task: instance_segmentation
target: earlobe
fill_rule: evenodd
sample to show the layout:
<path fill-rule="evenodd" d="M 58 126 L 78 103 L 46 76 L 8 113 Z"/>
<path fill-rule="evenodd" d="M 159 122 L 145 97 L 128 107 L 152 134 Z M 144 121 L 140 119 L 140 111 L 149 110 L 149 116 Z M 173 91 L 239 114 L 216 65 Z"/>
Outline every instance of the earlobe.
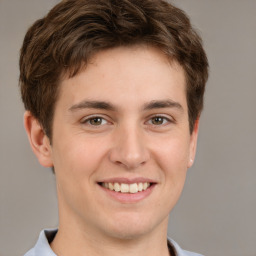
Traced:
<path fill-rule="evenodd" d="M 24 115 L 24 124 L 28 137 L 31 147 L 39 162 L 42 166 L 47 167 L 51 167 L 53 166 L 51 150 L 51 147 L 49 139 L 45 133 L 41 126 L 35 117 L 28 111 L 26 111 Z"/>
<path fill-rule="evenodd" d="M 196 153 L 197 143 L 198 134 L 199 128 L 199 117 L 195 122 L 193 131 L 191 135 L 190 142 L 190 149 L 188 163 L 188 168 L 189 168 L 193 165 Z"/>

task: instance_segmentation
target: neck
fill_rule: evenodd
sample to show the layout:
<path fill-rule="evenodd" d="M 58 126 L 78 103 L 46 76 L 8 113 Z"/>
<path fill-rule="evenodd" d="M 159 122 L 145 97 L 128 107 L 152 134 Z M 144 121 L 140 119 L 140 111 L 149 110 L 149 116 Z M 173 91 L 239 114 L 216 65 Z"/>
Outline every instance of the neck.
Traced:
<path fill-rule="evenodd" d="M 81 256 L 120 256 L 118 255 L 127 256 L 154 256 L 156 255 L 169 256 L 169 253 L 167 243 L 167 226 L 168 220 L 166 220 L 161 225 L 162 227 L 151 231 L 144 235 L 128 238 L 119 238 L 113 237 L 93 231 L 87 226 L 86 229 L 74 228 L 74 225 L 64 226 L 60 223 L 59 230 L 55 238 L 51 244 L 52 249 L 57 255 L 68 256 L 72 255 Z"/>

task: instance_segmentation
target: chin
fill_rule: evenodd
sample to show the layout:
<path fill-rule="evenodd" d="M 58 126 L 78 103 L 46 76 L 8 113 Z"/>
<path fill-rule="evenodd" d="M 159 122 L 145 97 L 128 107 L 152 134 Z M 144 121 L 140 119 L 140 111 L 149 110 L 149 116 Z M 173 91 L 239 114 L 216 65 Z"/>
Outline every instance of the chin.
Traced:
<path fill-rule="evenodd" d="M 116 239 L 127 240 L 139 239 L 139 238 L 144 236 L 150 233 L 158 226 L 159 226 L 159 222 L 151 218 L 147 218 L 146 215 L 144 218 L 136 216 L 127 215 L 126 217 L 122 218 L 114 219 L 116 220 L 112 223 L 111 227 L 107 228 L 110 236 Z"/>
<path fill-rule="evenodd" d="M 150 233 L 148 229 L 144 229 L 133 226 L 133 227 L 130 226 L 129 228 L 125 229 L 118 229 L 114 231 L 111 232 L 111 234 L 107 234 L 116 239 L 125 240 L 130 240 L 139 239 L 139 238 L 144 236 L 148 233 Z"/>

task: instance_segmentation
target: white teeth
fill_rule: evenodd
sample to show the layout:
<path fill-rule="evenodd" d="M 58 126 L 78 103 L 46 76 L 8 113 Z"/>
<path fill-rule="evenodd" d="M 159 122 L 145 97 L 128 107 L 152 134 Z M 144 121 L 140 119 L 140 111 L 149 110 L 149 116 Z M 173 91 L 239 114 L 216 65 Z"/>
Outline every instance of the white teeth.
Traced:
<path fill-rule="evenodd" d="M 129 184 L 126 184 L 122 183 L 121 186 L 121 192 L 124 193 L 128 193 L 129 191 Z"/>
<path fill-rule="evenodd" d="M 120 187 L 119 183 L 114 183 L 114 190 L 117 192 L 121 191 L 121 187 Z"/>
<path fill-rule="evenodd" d="M 146 190 L 148 188 L 149 184 L 150 183 L 145 182 L 144 184 L 143 182 L 143 189 Z"/>
<path fill-rule="evenodd" d="M 134 184 L 130 184 L 130 193 L 137 193 L 138 191 L 138 186 L 135 182 Z"/>
<path fill-rule="evenodd" d="M 151 184 L 147 182 L 143 183 L 138 183 L 128 184 L 122 183 L 120 184 L 116 182 L 114 183 L 108 183 L 104 182 L 103 184 L 102 182 L 102 186 L 113 191 L 124 193 L 135 193 L 140 192 L 147 189 L 150 185 Z"/>
<path fill-rule="evenodd" d="M 112 183 L 109 183 L 108 186 L 110 190 L 114 190 L 114 187 Z"/>
<path fill-rule="evenodd" d="M 143 189 L 143 183 L 139 183 L 138 186 L 138 191 L 140 191 L 140 193 Z"/>

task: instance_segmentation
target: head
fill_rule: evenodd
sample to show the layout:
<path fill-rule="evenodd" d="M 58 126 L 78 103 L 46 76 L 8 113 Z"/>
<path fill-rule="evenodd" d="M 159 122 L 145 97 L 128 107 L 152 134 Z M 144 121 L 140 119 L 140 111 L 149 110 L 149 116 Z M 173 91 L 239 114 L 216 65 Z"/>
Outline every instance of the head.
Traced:
<path fill-rule="evenodd" d="M 20 56 L 20 82 L 22 97 L 26 110 L 29 110 L 42 126 L 50 140 L 52 136 L 52 125 L 54 116 L 55 104 L 58 98 L 60 82 L 64 76 L 73 77 L 86 67 L 89 60 L 98 52 L 121 46 L 145 45 L 157 48 L 172 61 L 177 61 L 184 69 L 186 80 L 186 92 L 190 132 L 192 132 L 195 122 L 199 117 L 203 107 L 203 97 L 208 74 L 208 62 L 199 36 L 192 27 L 186 13 L 163 0 L 144 0 L 140 1 L 134 0 L 117 1 L 113 0 L 69 0 L 62 1 L 51 10 L 47 16 L 35 22 L 26 34 Z"/>
<path fill-rule="evenodd" d="M 55 170 L 59 203 L 60 229 L 76 232 L 82 229 L 98 238 L 103 235 L 119 238 L 137 238 L 155 231 L 165 232 L 169 213 L 177 201 L 184 185 L 187 170 L 192 164 L 195 154 L 199 118 L 203 105 L 203 97 L 207 74 L 207 59 L 199 37 L 193 29 L 187 16 L 180 10 L 164 1 L 156 0 L 70 0 L 61 2 L 51 10 L 46 17 L 36 22 L 28 31 L 22 48 L 20 61 L 21 71 L 20 79 L 22 95 L 26 110 L 25 124 L 31 145 L 41 164 L 48 167 L 54 166 Z"/>

